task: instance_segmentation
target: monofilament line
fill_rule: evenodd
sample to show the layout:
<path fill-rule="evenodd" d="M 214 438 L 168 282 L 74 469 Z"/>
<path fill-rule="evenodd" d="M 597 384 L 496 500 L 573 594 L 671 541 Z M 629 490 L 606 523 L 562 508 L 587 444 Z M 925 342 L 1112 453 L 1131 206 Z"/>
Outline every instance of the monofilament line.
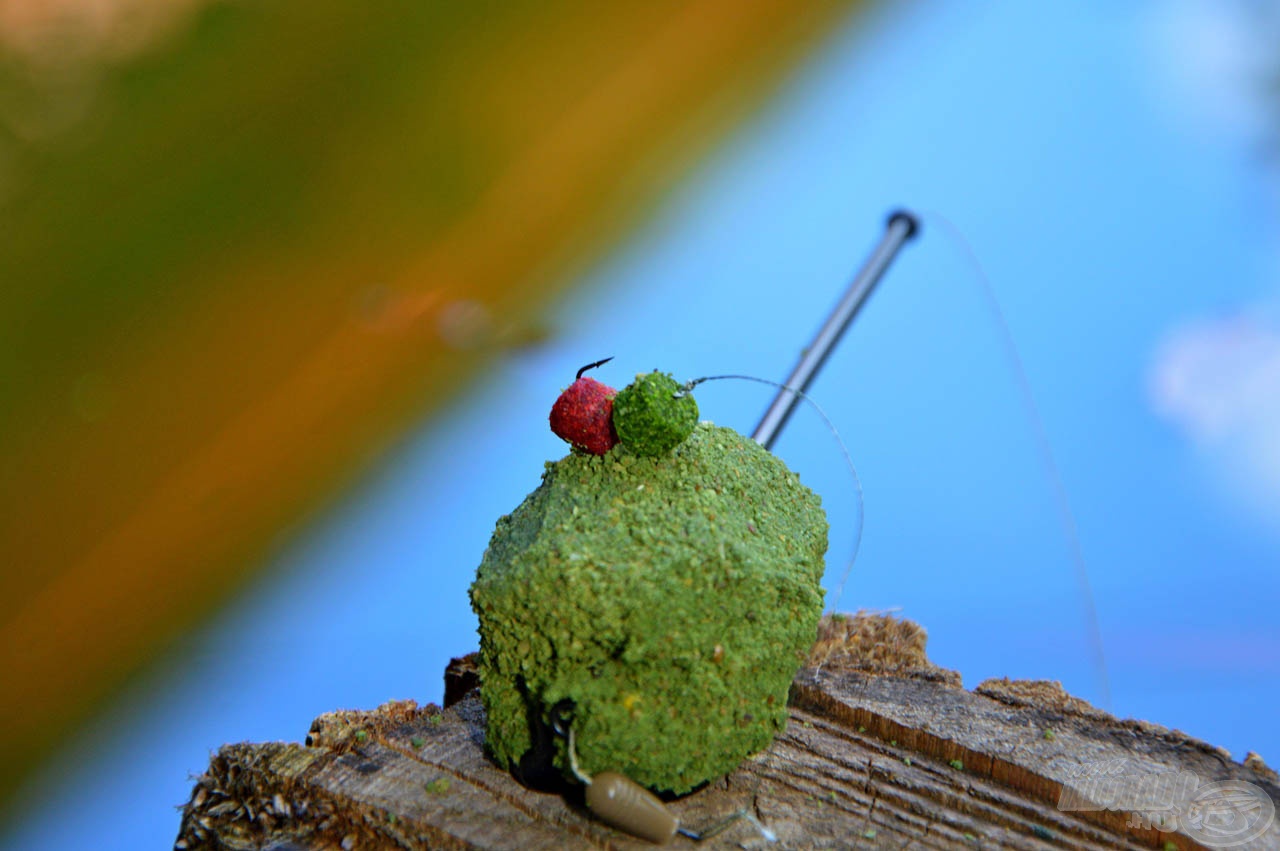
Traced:
<path fill-rule="evenodd" d="M 1083 598 L 1082 602 L 1103 709 L 1111 710 L 1111 694 L 1103 641 L 1086 562 L 1064 481 L 1057 463 L 1022 360 L 1006 318 L 978 257 L 959 229 L 943 215 L 927 210 L 924 217 L 942 226 L 962 253 L 974 273 L 981 295 L 996 328 L 1034 436 L 1038 456 L 1044 473 L 1051 484 L 1058 517 Z"/>

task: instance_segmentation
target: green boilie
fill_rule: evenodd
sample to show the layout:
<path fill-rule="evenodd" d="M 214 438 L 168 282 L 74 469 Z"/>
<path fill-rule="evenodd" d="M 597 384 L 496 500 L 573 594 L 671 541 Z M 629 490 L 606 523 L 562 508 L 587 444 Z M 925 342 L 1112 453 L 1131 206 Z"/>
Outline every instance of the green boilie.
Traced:
<path fill-rule="evenodd" d="M 698 422 L 698 406 L 693 396 L 670 375 L 655 371 L 650 373 L 638 375 L 635 381 L 617 394 L 613 401 L 613 425 L 619 440 L 633 453 L 644 456 L 660 456 L 669 453 L 691 434 Z"/>

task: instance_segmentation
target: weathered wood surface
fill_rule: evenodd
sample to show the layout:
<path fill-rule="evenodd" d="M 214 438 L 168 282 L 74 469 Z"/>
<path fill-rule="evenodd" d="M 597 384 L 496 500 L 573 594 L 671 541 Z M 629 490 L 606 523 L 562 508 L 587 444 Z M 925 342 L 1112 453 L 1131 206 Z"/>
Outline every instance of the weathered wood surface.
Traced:
<path fill-rule="evenodd" d="M 1124 811 L 1061 811 L 1058 806 L 1065 784 L 1078 786 L 1081 772 L 1124 760 L 1127 772 L 1193 772 L 1200 782 L 1246 781 L 1280 802 L 1278 776 L 1255 756 L 1236 763 L 1225 751 L 1156 725 L 1117 719 L 1069 696 L 1054 683 L 989 681 L 968 692 L 956 674 L 934 667 L 923 657 L 924 632 L 908 622 L 864 618 L 840 623 L 792 684 L 790 725 L 770 749 L 748 760 L 733 774 L 669 804 L 684 825 L 696 829 L 746 807 L 778 835 L 771 845 L 745 820 L 703 845 L 709 848 L 1202 848 L 1175 818 L 1176 831 L 1160 832 Z M 334 712 L 315 720 L 305 744 L 242 744 L 225 746 L 214 756 L 184 809 L 178 849 L 545 849 L 653 847 L 598 823 L 579 803 L 526 789 L 484 757 L 482 708 L 473 690 L 446 709 L 395 701 L 370 712 Z M 1280 849 L 1280 826 L 1273 822 L 1264 834 L 1237 848 Z M 467 684 L 464 660 L 450 669 L 454 691 Z"/>

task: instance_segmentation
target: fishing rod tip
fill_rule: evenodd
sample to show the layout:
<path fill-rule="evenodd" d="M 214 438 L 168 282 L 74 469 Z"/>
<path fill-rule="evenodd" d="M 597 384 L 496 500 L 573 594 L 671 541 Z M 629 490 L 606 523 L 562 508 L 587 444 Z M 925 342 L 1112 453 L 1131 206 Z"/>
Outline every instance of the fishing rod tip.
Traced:
<path fill-rule="evenodd" d="M 919 231 L 921 226 L 918 217 L 909 211 L 904 209 L 898 209 L 891 213 L 886 222 L 886 227 L 891 227 L 896 223 L 901 222 L 905 224 L 906 228 L 904 240 L 909 240 L 915 236 Z"/>

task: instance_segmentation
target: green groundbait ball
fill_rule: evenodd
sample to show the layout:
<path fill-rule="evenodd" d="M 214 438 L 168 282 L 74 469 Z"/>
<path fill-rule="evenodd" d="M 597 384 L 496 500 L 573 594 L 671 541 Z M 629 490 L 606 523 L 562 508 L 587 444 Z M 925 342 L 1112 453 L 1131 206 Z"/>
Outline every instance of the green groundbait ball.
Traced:
<path fill-rule="evenodd" d="M 671 375 L 655 372 L 638 375 L 635 381 L 618 393 L 613 402 L 613 424 L 619 440 L 633 453 L 645 456 L 658 456 L 667 454 L 691 434 L 698 422 L 698 409 L 696 401 Z"/>
<path fill-rule="evenodd" d="M 524 772 L 538 755 L 570 780 L 564 739 L 545 735 L 552 706 L 571 699 L 577 752 L 583 772 L 618 771 L 650 789 L 683 793 L 735 769 L 744 757 L 766 748 L 786 724 L 788 688 L 814 638 L 823 600 L 820 584 L 829 528 L 819 499 L 775 456 L 735 431 L 703 423 L 669 455 L 642 458 L 617 447 L 601 457 L 577 453 L 547 464 L 542 483 L 513 513 L 500 519 L 470 591 L 481 632 L 481 695 L 487 714 L 486 747 L 499 764 Z"/>

